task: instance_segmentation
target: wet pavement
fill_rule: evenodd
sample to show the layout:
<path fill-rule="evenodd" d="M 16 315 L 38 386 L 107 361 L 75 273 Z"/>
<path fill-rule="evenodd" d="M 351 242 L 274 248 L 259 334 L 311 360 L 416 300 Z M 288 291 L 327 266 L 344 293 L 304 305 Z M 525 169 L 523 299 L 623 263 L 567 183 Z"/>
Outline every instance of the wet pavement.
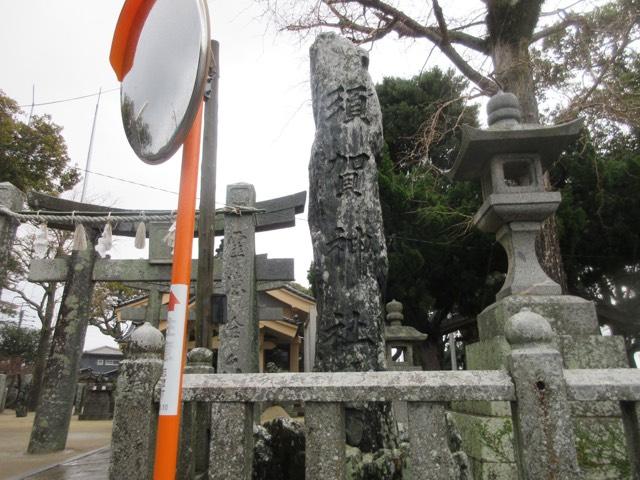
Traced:
<path fill-rule="evenodd" d="M 69 460 L 52 468 L 22 478 L 25 480 L 108 480 L 108 471 L 110 454 L 111 452 L 108 446 L 97 451 L 81 457 Z"/>

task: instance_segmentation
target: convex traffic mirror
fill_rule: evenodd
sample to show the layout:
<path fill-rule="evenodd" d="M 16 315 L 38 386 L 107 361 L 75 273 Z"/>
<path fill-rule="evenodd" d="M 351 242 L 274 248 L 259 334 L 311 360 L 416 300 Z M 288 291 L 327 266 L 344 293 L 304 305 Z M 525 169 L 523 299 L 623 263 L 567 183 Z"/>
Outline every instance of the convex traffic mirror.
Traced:
<path fill-rule="evenodd" d="M 119 19 L 111 55 L 111 61 L 121 82 L 121 106 L 124 129 L 129 142 L 135 153 L 144 161 L 151 164 L 158 164 L 170 158 L 183 143 L 202 101 L 207 77 L 210 35 L 207 9 L 204 0 L 128 0 L 132 5 L 126 5 Z"/>

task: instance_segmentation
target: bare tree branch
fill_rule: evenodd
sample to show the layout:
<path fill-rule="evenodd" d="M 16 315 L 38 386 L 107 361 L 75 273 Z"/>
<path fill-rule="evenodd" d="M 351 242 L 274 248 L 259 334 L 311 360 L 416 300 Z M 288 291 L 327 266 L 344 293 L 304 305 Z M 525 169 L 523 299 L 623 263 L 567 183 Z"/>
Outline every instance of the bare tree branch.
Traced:
<path fill-rule="evenodd" d="M 478 86 L 483 93 L 491 95 L 497 92 L 498 88 L 495 82 L 475 70 L 457 51 L 451 43 L 457 43 L 467 47 L 476 49 L 486 54 L 488 50 L 485 41 L 461 32 L 448 32 L 447 37 L 449 41 L 445 41 L 440 28 L 424 26 L 403 12 L 380 0 L 357 0 L 357 3 L 377 10 L 386 17 L 393 19 L 394 23 L 389 30 L 394 31 L 401 36 L 409 36 L 419 38 L 425 38 L 436 44 L 443 54 L 470 80 Z M 328 5 L 354 3 L 356 0 L 322 0 Z"/>
<path fill-rule="evenodd" d="M 14 285 L 5 285 L 5 289 L 12 292 L 16 293 L 21 298 L 24 303 L 28 305 L 39 314 L 41 308 L 41 304 L 35 301 L 25 294 L 24 290 L 19 288 Z"/>
<path fill-rule="evenodd" d="M 416 38 L 425 38 L 435 43 L 439 43 L 442 41 L 440 32 L 438 28 L 425 26 L 405 13 L 386 3 L 380 0 L 322 0 L 326 5 L 357 3 L 363 6 L 377 10 L 382 15 L 392 19 L 397 23 L 394 29 L 398 35 Z M 486 54 L 489 52 L 487 44 L 485 40 L 463 32 L 457 31 L 451 31 L 449 37 L 449 41 L 477 51 Z"/>
<path fill-rule="evenodd" d="M 439 4 L 438 0 L 432 0 L 433 10 L 436 20 L 438 24 L 443 43 L 449 43 L 449 38 L 447 28 L 447 26 L 442 9 Z"/>
<path fill-rule="evenodd" d="M 575 14 L 567 14 L 564 19 L 557 23 L 534 33 L 532 37 L 532 44 L 547 37 L 554 34 L 562 32 L 569 26 L 581 25 L 585 23 L 585 19 L 583 16 Z"/>

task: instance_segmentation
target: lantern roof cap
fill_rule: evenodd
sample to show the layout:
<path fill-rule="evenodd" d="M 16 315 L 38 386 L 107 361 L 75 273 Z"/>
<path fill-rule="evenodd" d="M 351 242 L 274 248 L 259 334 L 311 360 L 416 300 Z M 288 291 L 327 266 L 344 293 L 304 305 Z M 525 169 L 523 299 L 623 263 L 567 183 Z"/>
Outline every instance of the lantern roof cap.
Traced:
<path fill-rule="evenodd" d="M 491 98 L 487 106 L 489 128 L 484 129 L 463 125 L 461 144 L 455 161 L 451 169 L 445 173 L 452 180 L 471 180 L 481 176 L 488 161 L 494 156 L 504 154 L 528 154 L 539 155 L 542 163 L 543 170 L 547 170 L 557 159 L 568 144 L 578 138 L 583 127 L 583 120 L 579 119 L 557 125 L 545 126 L 538 124 L 526 124 L 520 123 L 521 114 L 518 101 L 514 94 L 501 92 Z"/>

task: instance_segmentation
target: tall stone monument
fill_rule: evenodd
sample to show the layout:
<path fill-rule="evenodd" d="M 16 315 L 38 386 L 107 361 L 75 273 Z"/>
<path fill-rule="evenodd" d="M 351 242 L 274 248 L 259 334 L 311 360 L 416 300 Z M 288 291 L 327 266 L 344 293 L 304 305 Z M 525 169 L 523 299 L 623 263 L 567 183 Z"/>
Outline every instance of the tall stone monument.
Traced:
<path fill-rule="evenodd" d="M 376 160 L 383 144 L 381 112 L 374 86 L 368 72 L 368 54 L 347 40 L 332 33 L 319 34 L 310 50 L 311 64 L 311 83 L 316 131 L 309 168 L 310 182 L 309 225 L 313 244 L 318 313 L 318 330 L 315 369 L 319 371 L 375 371 L 385 369 L 383 291 L 388 267 L 378 190 Z M 364 450 L 373 450 L 384 446 L 387 429 L 385 415 L 388 406 L 380 406 L 381 410 L 347 410 L 347 441 Z"/>

